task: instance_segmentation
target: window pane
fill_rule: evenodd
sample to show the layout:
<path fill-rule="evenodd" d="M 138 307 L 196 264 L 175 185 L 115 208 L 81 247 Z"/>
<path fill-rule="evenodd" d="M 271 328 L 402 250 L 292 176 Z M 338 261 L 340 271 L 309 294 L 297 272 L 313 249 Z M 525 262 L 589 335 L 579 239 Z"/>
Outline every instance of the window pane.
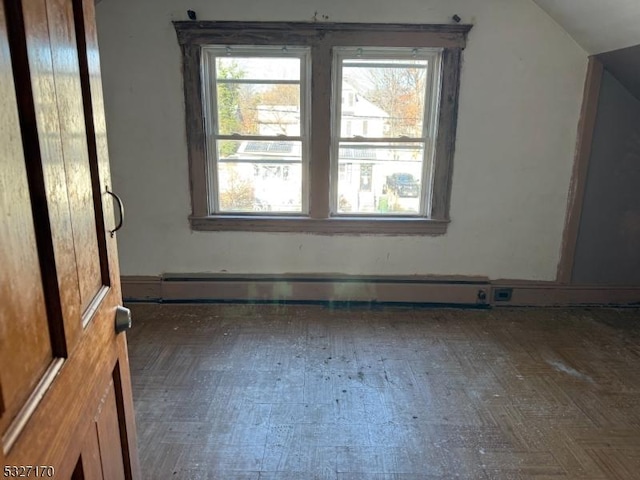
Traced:
<path fill-rule="evenodd" d="M 249 57 L 227 56 L 225 57 L 217 57 L 216 61 L 217 79 L 231 79 L 235 78 L 255 80 L 300 80 L 300 59 L 288 57 Z"/>
<path fill-rule="evenodd" d="M 423 123 L 428 60 L 405 60 L 377 59 L 349 59 L 342 62 L 342 81 L 341 134 L 342 138 L 356 136 L 381 137 L 405 137 L 419 138 L 423 136 Z M 351 131 L 347 132 L 348 121 L 351 126 Z"/>
<path fill-rule="evenodd" d="M 224 212 L 235 212 L 274 213 L 283 212 L 302 213 L 302 171 L 301 142 L 291 141 L 218 141 L 218 157 L 219 211 Z"/>
<path fill-rule="evenodd" d="M 219 208 L 221 212 L 272 213 L 301 213 L 302 209 L 301 198 L 302 173 L 301 164 L 252 163 L 229 163 L 221 163 L 218 170 L 219 188 Z"/>
<path fill-rule="evenodd" d="M 246 135 L 282 135 L 299 136 L 301 131 L 300 126 L 300 80 L 301 58 L 271 56 L 259 57 L 224 56 L 216 58 L 216 92 L 217 114 L 217 133 L 221 135 L 241 134 Z"/>
<path fill-rule="evenodd" d="M 339 149 L 338 176 L 338 213 L 416 215 L 420 213 L 420 200 L 422 196 L 422 180 L 424 147 L 424 143 L 409 143 L 383 144 L 347 143 L 341 142 Z"/>
<path fill-rule="evenodd" d="M 223 135 L 239 134 L 244 135 L 276 135 L 299 136 L 301 131 L 300 90 L 299 84 L 267 84 L 245 83 L 222 83 L 217 83 L 218 134 Z"/>

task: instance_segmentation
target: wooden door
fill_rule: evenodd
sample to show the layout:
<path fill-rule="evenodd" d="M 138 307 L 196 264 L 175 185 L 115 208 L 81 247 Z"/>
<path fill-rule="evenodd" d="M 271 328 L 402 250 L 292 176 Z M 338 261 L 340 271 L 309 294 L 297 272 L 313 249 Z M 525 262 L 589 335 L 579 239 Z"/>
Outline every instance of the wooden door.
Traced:
<path fill-rule="evenodd" d="M 0 466 L 3 477 L 79 479 L 139 479 L 135 429 L 125 334 L 116 334 L 113 321 L 121 299 L 114 224 L 119 217 L 109 192 L 110 181 L 93 0 L 0 0 Z"/>

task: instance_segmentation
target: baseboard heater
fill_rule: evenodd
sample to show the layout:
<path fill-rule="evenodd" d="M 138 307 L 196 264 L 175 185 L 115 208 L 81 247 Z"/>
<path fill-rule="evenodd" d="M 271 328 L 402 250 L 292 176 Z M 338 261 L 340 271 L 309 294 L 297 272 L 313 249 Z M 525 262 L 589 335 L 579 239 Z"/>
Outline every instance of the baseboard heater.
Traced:
<path fill-rule="evenodd" d="M 167 274 L 160 277 L 122 277 L 124 299 L 131 301 L 193 302 L 289 302 L 382 303 L 457 305 L 479 307 L 488 306 L 490 302 L 491 286 L 487 279 L 439 279 L 415 277 L 375 277 L 341 276 L 332 277 L 310 276 L 236 275 L 214 276 L 191 276 Z"/>

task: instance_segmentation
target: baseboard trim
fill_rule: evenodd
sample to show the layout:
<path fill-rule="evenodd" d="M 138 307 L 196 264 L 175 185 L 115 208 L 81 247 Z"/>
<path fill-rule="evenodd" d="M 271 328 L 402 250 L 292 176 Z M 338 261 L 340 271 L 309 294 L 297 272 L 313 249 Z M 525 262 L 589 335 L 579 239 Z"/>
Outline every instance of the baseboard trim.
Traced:
<path fill-rule="evenodd" d="M 419 304 L 480 307 L 551 307 L 574 306 L 640 306 L 640 287 L 567 286 L 551 282 L 528 282 L 520 280 L 500 280 L 492 281 L 483 277 L 427 277 L 316 275 L 235 275 L 167 274 L 162 276 L 125 276 L 121 278 L 123 294 L 126 301 L 159 302 L 322 302 Z M 496 301 L 496 289 L 509 289 L 511 296 L 508 301 Z"/>
<path fill-rule="evenodd" d="M 162 282 L 162 278 L 158 276 L 121 276 L 122 294 L 125 301 L 140 301 L 157 302 L 162 300 L 161 286 Z"/>
<path fill-rule="evenodd" d="M 640 307 L 640 287 L 606 286 L 582 286 L 541 283 L 521 284 L 493 283 L 491 298 L 494 307 L 510 306 L 558 307 L 567 306 L 605 306 L 628 307 Z M 495 300 L 495 292 L 496 288 L 512 288 L 512 295 L 510 301 L 503 302 Z"/>

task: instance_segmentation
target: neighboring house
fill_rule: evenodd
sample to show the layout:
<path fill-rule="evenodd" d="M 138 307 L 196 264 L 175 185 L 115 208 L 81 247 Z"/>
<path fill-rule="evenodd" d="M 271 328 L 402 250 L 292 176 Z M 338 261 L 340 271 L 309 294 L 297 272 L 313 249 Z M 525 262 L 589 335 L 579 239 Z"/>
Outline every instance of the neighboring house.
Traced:
<path fill-rule="evenodd" d="M 246 141 L 241 144 L 237 154 L 244 159 L 252 160 L 252 164 L 246 165 L 251 167 L 248 173 L 253 176 L 257 209 L 286 212 L 299 209 L 301 205 L 301 198 L 302 170 L 300 161 L 301 155 L 301 144 L 297 142 L 282 142 Z"/>
<path fill-rule="evenodd" d="M 388 175 L 398 172 L 409 172 L 417 178 L 421 177 L 421 158 L 413 156 L 411 151 L 386 144 L 363 144 L 342 142 L 339 152 L 338 178 L 339 182 L 340 211 L 374 212 L 381 209 L 380 200 L 384 194 Z M 380 138 L 387 135 L 389 114 L 359 94 L 355 88 L 345 82 L 342 90 L 341 121 L 341 137 L 344 139 L 361 137 Z M 407 208 L 416 211 L 419 207 L 419 200 L 415 199 Z"/>
<path fill-rule="evenodd" d="M 389 114 L 369 101 L 358 93 L 356 89 L 344 81 L 343 83 L 341 105 L 342 114 L 341 137 L 346 138 L 359 136 L 366 137 L 383 137 Z"/>

